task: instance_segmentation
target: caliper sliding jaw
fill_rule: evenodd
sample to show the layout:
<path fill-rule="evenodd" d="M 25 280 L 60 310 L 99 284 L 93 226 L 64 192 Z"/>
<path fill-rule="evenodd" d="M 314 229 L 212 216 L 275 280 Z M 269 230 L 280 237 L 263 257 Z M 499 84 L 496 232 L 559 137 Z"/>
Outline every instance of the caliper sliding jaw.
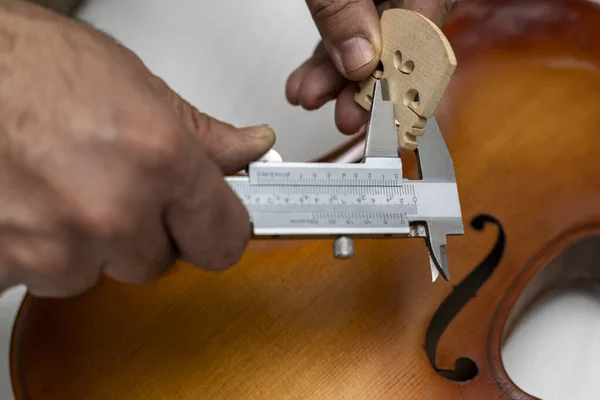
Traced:
<path fill-rule="evenodd" d="M 387 82 L 384 77 L 375 83 L 369 123 L 366 135 L 363 163 L 353 164 L 323 163 L 273 163 L 255 162 L 250 164 L 247 177 L 226 177 L 227 181 L 248 209 L 255 238 L 334 238 L 333 252 L 336 258 L 343 259 L 354 257 L 353 238 L 367 237 L 386 238 L 424 238 L 428 249 L 433 282 L 441 274 L 446 280 L 450 279 L 446 248 L 446 236 L 451 235 L 463 235 L 464 231 L 453 162 L 434 117 L 428 119 L 424 134 L 419 137 L 416 152 L 420 180 L 405 179 L 402 174 L 402 161 L 398 151 L 398 141 L 393 104 L 389 99 Z"/>

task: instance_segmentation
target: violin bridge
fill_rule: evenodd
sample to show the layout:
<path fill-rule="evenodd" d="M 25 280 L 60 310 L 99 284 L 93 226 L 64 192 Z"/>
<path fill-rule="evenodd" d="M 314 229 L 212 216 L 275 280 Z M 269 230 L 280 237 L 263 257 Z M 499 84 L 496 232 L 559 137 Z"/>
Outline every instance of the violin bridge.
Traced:
<path fill-rule="evenodd" d="M 441 275 L 448 281 L 450 276 L 446 252 L 446 236 L 464 234 L 461 210 L 452 160 L 433 114 L 456 64 L 453 53 L 441 31 L 431 22 L 416 12 L 398 9 L 384 11 L 382 18 L 384 45 L 382 57 L 383 71 L 379 70 L 362 84 L 355 100 L 370 112 L 362 163 L 321 163 L 255 162 L 250 164 L 247 176 L 227 177 L 227 182 L 248 210 L 255 238 L 278 239 L 334 239 L 333 256 L 341 261 L 355 257 L 353 238 L 423 238 L 429 253 L 429 264 L 433 282 Z M 411 180 L 404 178 L 399 148 L 415 150 L 421 179 Z"/>

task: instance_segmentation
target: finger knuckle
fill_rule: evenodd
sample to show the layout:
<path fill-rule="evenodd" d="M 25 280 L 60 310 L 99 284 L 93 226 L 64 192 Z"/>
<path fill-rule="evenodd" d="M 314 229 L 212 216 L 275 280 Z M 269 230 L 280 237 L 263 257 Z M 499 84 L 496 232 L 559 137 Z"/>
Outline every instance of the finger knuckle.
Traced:
<path fill-rule="evenodd" d="M 133 284 L 142 285 L 149 284 L 159 279 L 162 275 L 163 271 L 159 270 L 148 265 L 140 266 L 140 272 L 135 275 L 133 275 L 129 278 L 129 282 Z"/>
<path fill-rule="evenodd" d="M 289 103 L 293 105 L 299 105 L 299 90 L 301 86 L 302 82 L 304 76 L 299 72 L 295 70 L 288 78 L 286 82 L 285 92 L 286 98 Z"/>
<path fill-rule="evenodd" d="M 15 265 L 19 269 L 33 273 L 37 272 L 55 274 L 61 275 L 67 273 L 71 267 L 70 252 L 66 243 L 59 239 L 42 236 L 26 235 L 28 236 L 14 238 L 11 242 L 9 247 L 11 264 Z"/>
<path fill-rule="evenodd" d="M 316 21 L 329 21 L 333 19 L 337 19 L 338 17 L 351 11 L 361 4 L 365 0 L 313 0 L 308 2 L 311 13 L 313 17 Z"/>
<path fill-rule="evenodd" d="M 222 251 L 217 254 L 214 254 L 205 260 L 201 265 L 203 269 L 216 272 L 228 269 L 239 263 L 243 256 L 249 240 L 240 240 L 224 247 Z"/>
<path fill-rule="evenodd" d="M 156 268 L 152 265 L 133 262 L 123 265 L 121 263 L 110 265 L 104 268 L 104 272 L 106 275 L 118 281 L 129 284 L 142 285 L 152 283 L 161 277 L 164 271 L 163 269 Z"/>
<path fill-rule="evenodd" d="M 73 245 L 60 232 L 53 235 L 45 233 L 35 234 L 31 233 L 22 235 L 12 235 L 3 248 L 3 258 L 11 268 L 12 279 L 16 283 L 25 284 L 30 293 L 39 297 L 72 297 L 82 293 L 92 287 L 97 281 L 98 274 L 96 269 L 89 265 L 82 265 L 76 257 Z"/>
<path fill-rule="evenodd" d="M 179 114 L 189 130 L 194 133 L 201 134 L 212 131 L 212 123 L 215 121 L 210 116 L 202 112 L 183 99 L 179 99 L 176 103 L 176 107 L 178 108 Z"/>
<path fill-rule="evenodd" d="M 239 263 L 243 256 L 248 245 L 250 239 L 249 235 L 244 235 L 239 241 L 227 247 L 223 255 L 223 265 L 225 265 L 225 268 L 229 268 Z"/>
<path fill-rule="evenodd" d="M 221 271 L 229 268 L 237 264 L 242 257 L 249 242 L 251 237 L 250 222 L 247 212 L 243 206 L 232 205 L 220 207 L 212 212 L 212 219 L 207 226 L 210 233 L 206 235 L 202 247 L 196 249 L 188 255 L 187 260 L 194 265 L 205 270 L 212 271 Z"/>
<path fill-rule="evenodd" d="M 171 113 L 159 107 L 147 107 L 142 110 L 134 121 L 128 120 L 121 122 L 119 128 L 119 148 L 124 150 L 124 156 L 129 158 L 131 162 L 146 170 L 150 169 L 155 170 L 171 169 L 177 162 L 182 151 L 182 140 L 184 128 L 178 123 Z"/>
<path fill-rule="evenodd" d="M 93 237 L 97 237 L 111 239 L 130 237 L 135 230 L 134 215 L 136 211 L 129 212 L 124 212 L 122 207 L 117 205 L 115 201 L 98 199 L 80 207 L 76 215 L 76 223 L 88 234 Z"/>
<path fill-rule="evenodd" d="M 177 129 L 170 126 L 161 126 L 160 124 L 151 128 L 143 135 L 143 139 L 137 141 L 135 149 L 138 157 L 142 163 L 144 167 L 152 169 L 167 170 L 172 170 L 177 166 L 181 153 L 181 144 L 180 135 L 177 131 Z"/>
<path fill-rule="evenodd" d="M 218 272 L 226 270 L 229 267 L 221 259 L 212 257 L 205 261 L 201 264 L 201 268 L 207 271 L 214 272 Z"/>
<path fill-rule="evenodd" d="M 323 100 L 323 96 L 327 94 L 323 90 L 323 82 L 319 80 L 320 76 L 317 74 L 312 74 L 308 77 L 312 79 L 306 79 L 299 91 L 298 95 L 300 103 L 304 108 L 308 110 L 312 110 L 316 109 L 320 107 Z"/>
<path fill-rule="evenodd" d="M 238 263 L 243 256 L 251 236 L 237 233 L 223 237 L 226 242 L 218 242 L 208 243 L 200 252 L 196 251 L 192 254 L 188 254 L 183 258 L 188 262 L 198 268 L 208 271 L 216 272 L 225 270 L 232 267 Z"/>
<path fill-rule="evenodd" d="M 216 261 L 218 263 L 217 267 L 222 268 L 228 268 L 238 263 L 243 255 L 246 248 L 251 237 L 250 225 L 250 221 L 248 213 L 244 206 L 235 202 L 229 210 L 223 210 L 227 213 L 219 220 L 226 222 L 225 230 L 229 231 L 225 234 L 230 238 L 223 247 Z"/>

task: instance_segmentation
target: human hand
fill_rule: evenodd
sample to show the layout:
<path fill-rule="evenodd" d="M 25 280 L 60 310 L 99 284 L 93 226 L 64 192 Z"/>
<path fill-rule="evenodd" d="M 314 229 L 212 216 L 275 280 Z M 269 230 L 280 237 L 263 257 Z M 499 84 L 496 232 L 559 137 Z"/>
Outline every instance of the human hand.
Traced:
<path fill-rule="evenodd" d="M 93 286 L 102 273 L 124 282 L 145 283 L 157 279 L 177 257 L 206 270 L 220 270 L 238 262 L 252 233 L 248 215 L 243 205 L 225 182 L 223 176 L 240 170 L 267 151 L 274 143 L 274 132 L 265 126 L 238 129 L 201 113 L 167 87 L 164 82 L 152 74 L 134 54 L 105 35 L 88 26 L 22 1 L 0 0 L 0 165 L 0 284 L 4 288 L 24 283 L 33 295 L 59 297 L 76 295 Z"/>
<path fill-rule="evenodd" d="M 319 43 L 312 56 L 289 76 L 286 87 L 286 97 L 291 104 L 299 105 L 308 110 L 318 109 L 331 100 L 336 100 L 335 111 L 335 122 L 338 129 L 345 134 L 353 134 L 358 132 L 368 119 L 368 112 L 354 102 L 354 95 L 358 90 L 357 82 L 365 79 L 373 73 L 377 67 L 382 46 L 380 32 L 380 15 L 388 8 L 404 8 L 417 11 L 441 27 L 453 0 L 306 0 L 308 6 L 323 40 Z"/>

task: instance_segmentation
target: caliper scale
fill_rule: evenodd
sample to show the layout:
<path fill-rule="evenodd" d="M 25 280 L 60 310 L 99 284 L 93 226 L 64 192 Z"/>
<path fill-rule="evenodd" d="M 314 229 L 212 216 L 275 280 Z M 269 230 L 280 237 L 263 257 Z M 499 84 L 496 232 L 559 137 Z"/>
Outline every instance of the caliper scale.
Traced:
<path fill-rule="evenodd" d="M 248 176 L 226 177 L 227 181 L 248 210 L 252 223 L 253 235 L 258 238 L 275 238 L 334 239 L 333 252 L 337 259 L 354 257 L 353 238 L 424 238 L 429 251 L 432 280 L 436 280 L 439 274 L 449 281 L 449 269 L 445 250 L 447 235 L 462 235 L 464 230 L 453 163 L 434 117 L 429 119 L 416 151 L 420 180 L 410 180 L 403 177 L 402 161 L 399 155 L 393 105 L 389 100 L 386 78 L 375 83 L 370 119 L 366 136 L 364 157 L 361 163 L 318 163 L 290 162 L 274 163 L 254 162 L 249 165 Z"/>

